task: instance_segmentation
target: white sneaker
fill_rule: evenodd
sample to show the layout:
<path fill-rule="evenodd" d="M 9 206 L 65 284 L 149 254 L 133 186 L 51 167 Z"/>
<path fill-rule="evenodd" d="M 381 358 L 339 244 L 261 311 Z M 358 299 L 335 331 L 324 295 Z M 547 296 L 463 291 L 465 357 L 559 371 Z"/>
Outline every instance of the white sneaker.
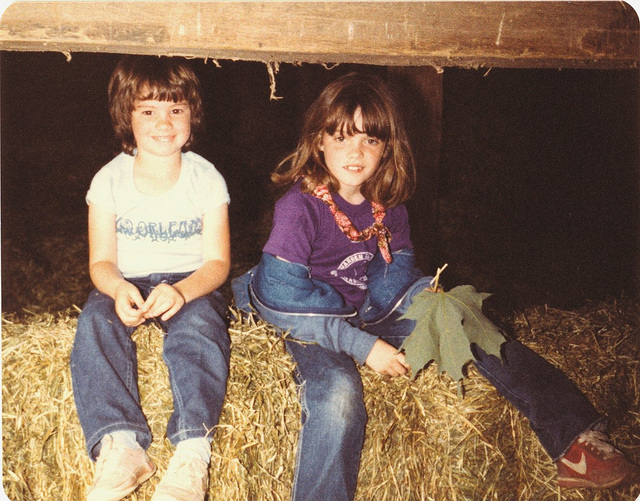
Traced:
<path fill-rule="evenodd" d="M 203 501 L 207 492 L 209 476 L 208 465 L 205 461 L 191 457 L 176 451 L 170 461 L 166 472 L 161 481 L 157 486 L 151 501 Z"/>
<path fill-rule="evenodd" d="M 94 482 L 87 494 L 87 501 L 117 501 L 125 497 L 155 473 L 157 467 L 143 449 L 133 449 L 114 441 L 110 435 L 106 435 L 102 440 L 102 445 L 96 465 L 96 473 Z"/>

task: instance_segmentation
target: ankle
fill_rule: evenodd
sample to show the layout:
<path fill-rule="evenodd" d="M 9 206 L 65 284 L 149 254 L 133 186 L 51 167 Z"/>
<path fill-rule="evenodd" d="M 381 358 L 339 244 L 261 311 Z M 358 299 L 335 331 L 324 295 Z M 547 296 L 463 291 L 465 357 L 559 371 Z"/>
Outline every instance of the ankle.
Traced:
<path fill-rule="evenodd" d="M 176 452 L 182 455 L 190 458 L 202 460 L 207 464 L 209 464 L 211 455 L 211 449 L 210 440 L 204 437 L 200 437 L 198 438 L 193 438 L 184 440 L 178 443 L 176 447 Z"/>
<path fill-rule="evenodd" d="M 116 444 L 132 449 L 143 449 L 137 441 L 135 432 L 126 430 L 120 430 L 112 432 L 108 435 L 112 438 L 114 444 Z"/>

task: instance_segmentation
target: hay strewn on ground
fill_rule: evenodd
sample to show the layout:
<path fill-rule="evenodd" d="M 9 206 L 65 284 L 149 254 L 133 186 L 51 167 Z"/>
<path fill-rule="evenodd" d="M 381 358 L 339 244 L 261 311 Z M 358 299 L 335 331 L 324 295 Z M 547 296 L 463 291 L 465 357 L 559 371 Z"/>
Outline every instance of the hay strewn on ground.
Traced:
<path fill-rule="evenodd" d="M 390 380 L 363 368 L 367 406 L 370 417 L 357 494 L 357 500 L 635 500 L 640 488 L 605 491 L 558 491 L 554 468 L 524 419 L 472 370 L 465 386 L 465 399 L 459 400 L 456 385 L 431 367 L 412 382 L 405 378 Z M 86 454 L 73 400 L 68 362 L 78 311 L 70 310 L 65 314 L 35 314 L 26 320 L 5 314 L 2 327 L 3 388 L 3 485 L 10 500 L 83 500 L 83 493 L 93 476 L 93 468 Z M 292 364 L 282 345 L 266 325 L 250 320 L 232 322 L 231 331 L 233 346 L 228 396 L 214 441 L 210 493 L 210 500 L 289 500 L 299 410 L 295 387 L 290 376 Z M 574 376 L 575 380 L 613 424 L 613 440 L 636 461 L 640 461 L 638 302 L 613 300 L 574 311 L 561 311 L 542 307 L 527 309 L 508 320 L 520 339 Z M 159 473 L 129 497 L 133 500 L 149 500 L 171 453 L 163 432 L 172 407 L 167 375 L 161 356 L 162 335 L 156 327 L 146 325 L 134 335 L 139 348 L 141 401 L 155 437 L 149 454 L 158 462 Z"/>

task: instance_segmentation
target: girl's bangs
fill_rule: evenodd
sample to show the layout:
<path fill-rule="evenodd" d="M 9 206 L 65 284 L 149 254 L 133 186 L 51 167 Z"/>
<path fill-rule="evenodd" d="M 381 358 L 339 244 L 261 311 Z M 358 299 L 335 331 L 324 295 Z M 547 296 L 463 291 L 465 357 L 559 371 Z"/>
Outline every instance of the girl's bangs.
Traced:
<path fill-rule="evenodd" d="M 365 133 L 382 141 L 386 141 L 390 138 L 391 132 L 391 127 L 388 117 L 383 108 L 368 101 L 364 101 L 341 106 L 339 105 L 329 112 L 329 114 L 325 129 L 331 135 L 338 131 L 342 134 L 353 135 L 357 133 Z M 364 130 L 359 130 L 356 125 L 354 118 L 355 112 L 359 107 L 362 114 L 362 123 Z"/>
<path fill-rule="evenodd" d="M 183 90 L 180 86 L 171 83 L 163 80 L 147 80 L 140 83 L 136 93 L 136 99 L 141 101 L 150 100 L 154 100 L 166 102 L 173 102 L 175 103 L 187 100 Z"/>

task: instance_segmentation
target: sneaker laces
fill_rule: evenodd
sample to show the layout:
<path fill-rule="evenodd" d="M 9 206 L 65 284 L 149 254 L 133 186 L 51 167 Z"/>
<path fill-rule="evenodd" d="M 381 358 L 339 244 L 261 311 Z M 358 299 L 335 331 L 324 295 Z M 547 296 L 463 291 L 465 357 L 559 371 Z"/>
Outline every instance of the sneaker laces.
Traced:
<path fill-rule="evenodd" d="M 619 451 L 609 443 L 607 441 L 607 437 L 601 432 L 594 430 L 589 430 L 582 433 L 578 438 L 578 442 L 584 444 L 602 455 L 603 459 L 608 459 L 620 453 Z"/>

